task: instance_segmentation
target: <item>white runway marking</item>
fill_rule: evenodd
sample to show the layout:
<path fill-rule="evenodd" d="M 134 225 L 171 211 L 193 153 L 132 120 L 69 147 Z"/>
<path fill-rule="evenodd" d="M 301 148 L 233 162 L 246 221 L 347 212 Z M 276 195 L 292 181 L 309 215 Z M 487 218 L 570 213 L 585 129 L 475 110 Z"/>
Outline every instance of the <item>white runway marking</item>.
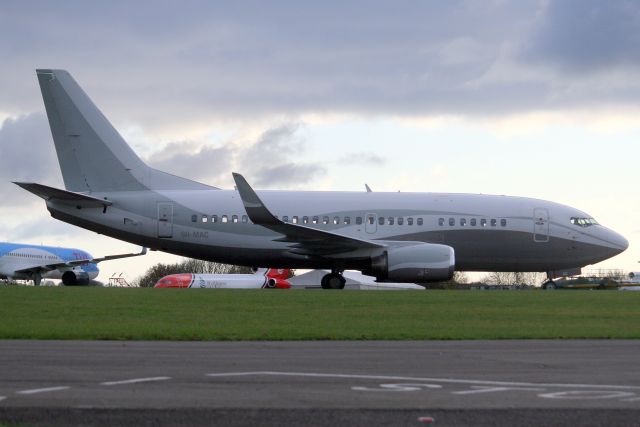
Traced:
<path fill-rule="evenodd" d="M 71 388 L 68 386 L 56 386 L 52 387 L 42 388 L 37 389 L 33 389 L 18 391 L 15 393 L 20 394 L 28 395 L 48 392 L 65 390 Z"/>
<path fill-rule="evenodd" d="M 475 380 L 444 378 L 429 378 L 397 376 L 387 376 L 344 374 L 310 373 L 294 372 L 267 371 L 255 371 L 251 372 L 210 373 L 205 375 L 211 377 L 250 376 L 262 375 L 285 376 L 331 378 L 358 379 L 413 381 L 436 383 L 465 384 L 505 387 L 541 387 L 564 388 L 609 389 L 616 390 L 640 390 L 640 386 L 616 385 L 580 384 L 564 383 L 543 383 L 515 382 L 480 380 Z"/>
<path fill-rule="evenodd" d="M 108 386 L 130 384 L 146 382 L 160 381 L 167 380 L 171 379 L 171 377 L 150 377 L 148 378 L 140 378 L 124 380 L 117 381 L 113 381 L 103 382 L 99 384 L 101 385 Z"/>
<path fill-rule="evenodd" d="M 483 393 L 487 393 L 509 391 L 544 391 L 544 388 L 522 387 L 499 387 L 477 386 L 471 386 L 471 390 L 468 390 L 453 392 L 451 394 L 463 395 Z"/>
<path fill-rule="evenodd" d="M 357 386 L 351 387 L 352 390 L 359 391 L 398 391 L 402 392 L 409 391 L 407 392 L 423 390 L 424 388 L 429 389 L 441 389 L 443 386 L 436 384 L 416 384 L 412 383 L 410 384 L 380 384 L 379 388 L 374 388 Z"/>

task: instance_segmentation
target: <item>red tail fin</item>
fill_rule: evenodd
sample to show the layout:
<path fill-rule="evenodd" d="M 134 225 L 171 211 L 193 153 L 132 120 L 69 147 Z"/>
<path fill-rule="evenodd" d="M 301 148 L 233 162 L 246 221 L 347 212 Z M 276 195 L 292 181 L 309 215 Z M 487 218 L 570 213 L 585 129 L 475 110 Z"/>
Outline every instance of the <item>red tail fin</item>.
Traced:
<path fill-rule="evenodd" d="M 265 274 L 265 276 L 269 278 L 280 279 L 285 280 L 289 278 L 290 276 L 290 269 L 276 269 L 270 268 Z"/>

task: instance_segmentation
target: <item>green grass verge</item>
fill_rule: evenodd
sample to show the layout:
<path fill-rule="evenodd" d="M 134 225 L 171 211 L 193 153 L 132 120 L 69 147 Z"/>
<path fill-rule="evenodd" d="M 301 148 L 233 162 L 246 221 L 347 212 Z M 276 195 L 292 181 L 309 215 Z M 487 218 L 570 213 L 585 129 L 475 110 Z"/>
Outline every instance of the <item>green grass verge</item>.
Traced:
<path fill-rule="evenodd" d="M 640 292 L 594 291 L 434 291 L 416 292 L 348 291 L 210 290 L 4 287 L 0 289 L 0 339 L 97 339 L 120 340 L 360 340 L 487 339 L 640 338 Z"/>

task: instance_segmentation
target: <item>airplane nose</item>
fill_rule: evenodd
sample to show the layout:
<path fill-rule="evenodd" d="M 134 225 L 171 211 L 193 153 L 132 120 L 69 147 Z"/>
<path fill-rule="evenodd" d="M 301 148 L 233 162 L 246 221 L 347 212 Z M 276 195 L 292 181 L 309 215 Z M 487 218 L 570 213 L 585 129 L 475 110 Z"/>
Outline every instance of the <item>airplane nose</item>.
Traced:
<path fill-rule="evenodd" d="M 188 288 L 191 283 L 192 275 L 190 274 L 176 274 L 172 275 L 166 276 L 161 279 L 155 284 L 154 288 Z"/>
<path fill-rule="evenodd" d="M 610 233 L 609 239 L 610 241 L 613 245 L 619 252 L 617 253 L 621 253 L 623 252 L 628 248 L 629 244 L 628 240 L 624 237 L 616 232 L 609 230 L 609 235 Z"/>
<path fill-rule="evenodd" d="M 622 236 L 622 235 L 617 233 L 614 231 L 612 231 L 613 237 L 613 243 L 617 246 L 621 253 L 625 251 L 626 251 L 629 246 L 629 241 Z"/>

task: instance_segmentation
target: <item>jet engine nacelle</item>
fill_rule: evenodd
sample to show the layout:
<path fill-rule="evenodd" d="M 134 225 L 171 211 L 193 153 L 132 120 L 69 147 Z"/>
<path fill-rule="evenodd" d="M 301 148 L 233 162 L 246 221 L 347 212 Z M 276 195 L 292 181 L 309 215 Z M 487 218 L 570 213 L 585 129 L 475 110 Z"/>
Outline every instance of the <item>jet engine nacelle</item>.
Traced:
<path fill-rule="evenodd" d="M 81 271 L 65 271 L 61 277 L 63 285 L 68 286 L 88 286 L 90 283 L 90 278 L 87 272 Z"/>
<path fill-rule="evenodd" d="M 455 256 L 453 248 L 445 245 L 424 243 L 416 245 L 388 249 L 382 255 L 372 259 L 371 271 L 364 274 L 371 273 L 378 281 L 420 283 L 444 281 L 452 279 L 455 268 Z"/>
<path fill-rule="evenodd" d="M 269 278 L 266 285 L 267 289 L 268 288 L 288 289 L 292 287 L 291 286 L 289 282 L 285 280 L 274 278 Z"/>

